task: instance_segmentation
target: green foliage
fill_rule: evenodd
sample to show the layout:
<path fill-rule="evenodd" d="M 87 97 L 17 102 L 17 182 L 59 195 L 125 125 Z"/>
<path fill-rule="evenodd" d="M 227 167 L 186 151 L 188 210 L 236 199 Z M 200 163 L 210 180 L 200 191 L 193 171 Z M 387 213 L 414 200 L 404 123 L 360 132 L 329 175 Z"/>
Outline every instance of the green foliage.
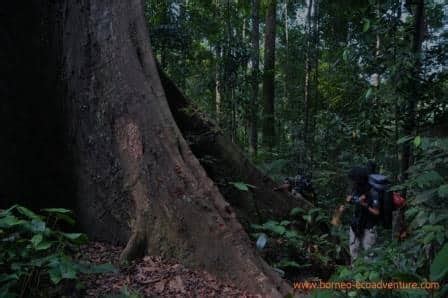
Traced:
<path fill-rule="evenodd" d="M 325 216 L 341 203 L 348 191 L 346 173 L 351 166 L 364 163 L 370 159 L 376 160 L 382 173 L 388 175 L 395 185 L 393 190 L 406 190 L 408 204 L 405 215 L 410 235 L 404 242 L 391 244 L 386 240 L 381 246 L 375 271 L 391 278 L 399 273 L 416 274 L 427 279 L 435 253 L 446 243 L 448 183 L 446 125 L 448 117 L 448 85 L 446 67 L 448 58 L 447 12 L 441 1 L 424 1 L 425 28 L 424 45 L 419 53 L 415 52 L 414 38 L 416 31 L 416 4 L 393 1 L 314 1 L 317 14 L 307 20 L 308 1 L 286 1 L 277 5 L 277 22 L 275 88 L 275 109 L 276 144 L 272 149 L 261 145 L 253 159 L 264 172 L 276 181 L 295 174 L 299 167 L 311 174 L 321 210 L 311 213 L 298 209 L 293 210 L 287 221 L 270 221 L 254 227 L 257 233 L 265 232 L 269 237 L 266 259 L 284 269 L 310 264 L 332 264 L 347 251 L 347 234 L 343 228 L 327 228 L 318 215 Z M 254 103 L 250 101 L 252 90 L 250 84 L 252 80 L 251 1 L 166 1 L 146 0 L 146 13 L 155 53 L 163 68 L 199 107 L 217 120 L 225 133 L 244 149 L 248 150 L 251 126 L 261 129 L 261 97 Z M 266 1 L 262 1 L 260 11 L 260 61 L 263 61 L 264 13 Z M 404 170 L 401 160 L 405 149 L 410 149 L 412 167 Z M 233 187 L 241 191 L 249 191 L 251 186 L 241 182 L 232 182 Z M 355 275 L 370 278 L 370 273 L 361 264 Z M 315 244 L 320 245 L 321 261 L 309 248 Z M 428 138 L 432 135 L 445 135 L 443 139 Z M 217 99 L 221 100 L 220 114 L 217 113 Z M 348 296 L 361 295 L 352 290 Z M 251 116 L 252 110 L 256 115 L 254 124 Z M 264 137 L 258 132 L 257 141 Z M 393 293 L 397 296 L 410 294 Z"/>
<path fill-rule="evenodd" d="M 87 238 L 84 234 L 63 232 L 56 228 L 58 222 L 64 222 L 70 224 L 74 223 L 70 210 L 58 208 L 43 209 L 45 216 L 37 214 L 23 206 L 16 205 L 0 212 L 0 297 L 33 296 L 47 296 L 50 289 L 50 284 L 57 285 L 66 280 L 76 280 L 80 273 L 103 273 L 115 270 L 111 264 L 95 265 L 76 261 L 71 258 L 69 253 L 82 244 L 87 243 Z"/>
<path fill-rule="evenodd" d="M 241 191 L 249 191 L 250 188 L 256 188 L 256 186 L 242 182 L 229 182 L 229 184 L 233 186 L 237 189 Z"/>
<path fill-rule="evenodd" d="M 445 244 L 442 248 L 437 254 L 432 263 L 430 269 L 430 276 L 431 280 L 438 281 L 442 280 L 446 278 L 448 273 L 448 244 Z"/>
<path fill-rule="evenodd" d="M 314 270 L 325 270 L 334 266 L 334 262 L 333 258 L 341 253 L 341 247 L 333 243 L 331 239 L 333 236 L 328 233 L 322 233 L 323 230 L 328 230 L 329 219 L 325 211 L 319 208 L 314 208 L 307 211 L 299 208 L 293 208 L 290 213 L 290 217 L 286 220 L 278 221 L 270 220 L 261 225 L 252 224 L 253 231 L 252 236 L 257 237 L 263 232 L 269 236 L 266 259 L 275 267 L 288 271 L 296 269 L 314 268 Z"/>

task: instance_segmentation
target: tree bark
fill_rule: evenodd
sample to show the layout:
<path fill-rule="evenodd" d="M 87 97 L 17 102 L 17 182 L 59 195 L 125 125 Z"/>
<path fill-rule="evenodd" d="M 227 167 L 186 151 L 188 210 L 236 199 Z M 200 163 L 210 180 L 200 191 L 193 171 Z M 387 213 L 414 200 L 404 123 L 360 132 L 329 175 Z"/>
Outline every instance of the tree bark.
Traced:
<path fill-rule="evenodd" d="M 176 122 L 194 154 L 199 160 L 209 176 L 215 183 L 219 187 L 220 191 L 235 210 L 239 221 L 248 228 L 249 223 L 254 221 L 263 222 L 269 219 L 281 219 L 293 208 L 299 206 L 306 209 L 312 207 L 311 203 L 305 200 L 293 199 L 280 192 L 276 192 L 272 190 L 275 186 L 274 182 L 255 167 L 244 154 L 215 123 L 198 110 L 182 93 L 164 73 L 160 73 L 162 82 L 171 111 Z M 228 182 L 242 182 L 256 186 L 248 192 L 239 191 Z"/>
<path fill-rule="evenodd" d="M 252 0 L 252 21 L 251 44 L 252 50 L 251 54 L 252 72 L 251 84 L 252 90 L 250 117 L 250 153 L 252 156 L 256 156 L 258 147 L 258 135 L 257 120 L 258 109 L 259 79 L 259 42 L 260 38 L 259 29 L 259 16 L 260 0 Z"/>
<path fill-rule="evenodd" d="M 420 97 L 419 93 L 420 93 L 418 85 L 420 84 L 419 79 L 421 67 L 421 60 L 420 56 L 425 33 L 425 25 L 424 12 L 425 8 L 423 0 L 419 0 L 415 2 L 414 25 L 414 33 L 412 41 L 411 50 L 415 57 L 414 67 L 410 70 L 412 74 L 412 79 L 410 80 L 409 93 L 407 101 L 406 112 L 403 130 L 406 136 L 410 136 L 414 134 L 416 126 L 416 107 Z M 403 147 L 401 166 L 401 171 L 404 178 L 407 178 L 407 171 L 411 164 L 412 156 L 411 144 L 407 141 Z"/>
<path fill-rule="evenodd" d="M 148 253 L 176 258 L 189 266 L 202 268 L 249 291 L 271 297 L 280 297 L 291 290 L 254 251 L 248 237 L 237 220 L 235 212 L 224 199 L 187 144 L 171 113 L 151 49 L 143 15 L 143 5 L 139 0 L 67 1 L 48 2 L 34 1 L 30 6 L 38 10 L 26 9 L 37 18 L 30 20 L 30 27 L 15 27 L 21 24 L 11 21 L 11 30 L 24 38 L 30 30 L 46 29 L 44 46 L 40 46 L 41 38 L 29 41 L 41 52 L 26 57 L 34 63 L 44 51 L 50 67 L 38 73 L 52 75 L 50 83 L 48 77 L 31 75 L 26 79 L 35 80 L 37 88 L 41 82 L 49 86 L 48 95 L 55 89 L 51 103 L 57 104 L 55 110 L 41 111 L 43 116 L 56 118 L 63 132 L 55 130 L 61 138 L 60 148 L 65 148 L 70 155 L 70 164 L 57 159 L 53 162 L 71 167 L 63 173 L 72 178 L 73 196 L 80 224 L 92 238 L 127 243 L 122 255 L 122 260 L 128 260 Z M 19 20 L 22 12 L 19 4 L 11 13 Z M 21 98 L 28 107 L 35 98 Z M 27 43 L 25 38 L 14 45 L 19 47 Z M 225 138 L 217 136 L 219 142 L 226 142 Z M 32 65 L 37 69 L 46 65 Z M 51 122 L 51 127 L 60 127 Z"/>
<path fill-rule="evenodd" d="M 269 0 L 266 16 L 266 24 L 265 43 L 264 48 L 265 52 L 264 57 L 263 86 L 263 143 L 271 150 L 275 142 L 275 120 L 274 116 L 275 84 L 275 50 L 276 28 L 276 0 Z"/>
<path fill-rule="evenodd" d="M 299 157 L 299 163 L 307 163 L 308 151 L 308 140 L 310 121 L 311 99 L 311 79 L 312 61 L 311 49 L 312 27 L 312 20 L 313 0 L 307 0 L 307 11 L 305 31 L 306 39 L 305 67 L 304 86 L 304 125 L 303 132 L 302 136 L 304 144 L 304 149 L 303 153 Z"/>

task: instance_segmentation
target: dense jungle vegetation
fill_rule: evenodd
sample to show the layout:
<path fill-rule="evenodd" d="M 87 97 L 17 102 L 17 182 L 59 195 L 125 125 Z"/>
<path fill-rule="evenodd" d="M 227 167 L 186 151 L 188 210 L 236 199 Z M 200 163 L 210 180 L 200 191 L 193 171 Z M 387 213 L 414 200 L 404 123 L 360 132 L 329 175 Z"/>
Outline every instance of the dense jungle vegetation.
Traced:
<path fill-rule="evenodd" d="M 293 210 L 290 217 L 282 221 L 254 222 L 253 234 L 256 238 L 261 230 L 266 232 L 271 243 L 277 241 L 271 251 L 263 252 L 271 264 L 284 271 L 292 279 L 308 274 L 339 280 L 351 279 L 362 280 L 433 280 L 446 281 L 446 270 L 437 266 L 446 266 L 448 175 L 448 83 L 447 79 L 448 7 L 445 1 L 318 1 L 267 1 L 173 1 L 146 1 L 146 14 L 152 37 L 152 44 L 161 67 L 196 104 L 203 111 L 212 116 L 226 134 L 243 149 L 262 170 L 279 182 L 285 177 L 295 175 L 298 169 L 311 177 L 317 193 L 317 207 L 310 210 Z M 394 189 L 406 194 L 408 202 L 405 210 L 406 236 L 403 240 L 392 240 L 389 230 L 383 231 L 382 239 L 375 249 L 378 256 L 373 264 L 362 261 L 351 269 L 347 266 L 348 244 L 347 225 L 332 228 L 329 224 L 332 213 L 347 193 L 347 171 L 353 165 L 365 163 L 373 159 L 380 167 L 380 171 L 393 181 Z M 389 296 L 418 297 L 428 295 L 425 290 L 410 292 L 393 292 Z M 354 291 L 349 296 L 368 295 Z M 345 215 L 343 223 L 348 223 L 350 215 Z M 298 221 L 305 221 L 306 225 L 297 225 Z M 440 296 L 447 295 L 445 287 Z"/>

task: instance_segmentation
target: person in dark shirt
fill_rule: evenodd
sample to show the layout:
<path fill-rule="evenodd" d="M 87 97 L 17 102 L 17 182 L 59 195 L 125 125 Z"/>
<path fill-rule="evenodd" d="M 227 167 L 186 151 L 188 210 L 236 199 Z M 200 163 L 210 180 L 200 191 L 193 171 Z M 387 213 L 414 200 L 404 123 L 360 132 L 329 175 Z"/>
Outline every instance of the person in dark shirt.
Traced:
<path fill-rule="evenodd" d="M 354 211 L 349 230 L 349 245 L 352 262 L 357 258 L 361 249 L 367 251 L 376 243 L 376 228 L 380 211 L 380 203 L 378 193 L 368 184 L 369 169 L 362 167 L 355 167 L 350 170 L 349 175 L 348 175 L 353 184 L 353 189 L 351 194 L 346 199 L 347 203 L 354 205 Z"/>

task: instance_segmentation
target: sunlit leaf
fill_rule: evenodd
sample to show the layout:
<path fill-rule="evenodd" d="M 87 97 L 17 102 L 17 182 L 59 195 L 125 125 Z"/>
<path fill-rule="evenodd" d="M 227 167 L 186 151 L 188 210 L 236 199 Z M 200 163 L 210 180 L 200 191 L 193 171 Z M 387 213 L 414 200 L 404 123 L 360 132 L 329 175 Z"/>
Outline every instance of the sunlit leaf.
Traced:
<path fill-rule="evenodd" d="M 363 27 L 363 31 L 364 33 L 368 31 L 370 27 L 370 20 L 368 19 L 364 19 Z"/>
<path fill-rule="evenodd" d="M 415 137 L 415 138 L 413 142 L 415 147 L 419 147 L 420 146 L 422 142 L 422 138 L 419 136 Z"/>
<path fill-rule="evenodd" d="M 232 185 L 236 188 L 241 191 L 249 191 L 250 188 L 256 188 L 256 186 L 252 185 L 242 182 L 230 182 L 228 183 Z"/>

